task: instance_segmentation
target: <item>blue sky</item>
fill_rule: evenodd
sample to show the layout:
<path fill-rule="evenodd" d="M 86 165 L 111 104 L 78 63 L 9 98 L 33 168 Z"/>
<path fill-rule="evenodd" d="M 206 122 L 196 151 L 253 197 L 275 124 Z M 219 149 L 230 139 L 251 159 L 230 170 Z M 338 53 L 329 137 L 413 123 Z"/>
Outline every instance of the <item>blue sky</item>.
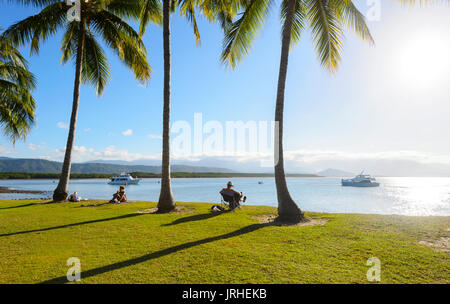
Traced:
<path fill-rule="evenodd" d="M 285 122 L 285 148 L 288 153 L 288 169 L 318 170 L 331 166 L 354 171 L 364 159 L 373 163 L 373 170 L 382 173 L 396 161 L 408 161 L 435 166 L 442 165 L 448 170 L 450 162 L 450 143 L 447 132 L 450 128 L 450 61 L 450 36 L 449 5 L 421 8 L 404 8 L 390 1 L 381 0 L 380 20 L 368 23 L 377 45 L 371 46 L 357 39 L 352 33 L 346 32 L 340 69 L 336 75 L 331 75 L 320 66 L 311 43 L 310 34 L 306 31 L 301 42 L 291 51 L 286 93 Z M 228 69 L 219 62 L 223 34 L 218 26 L 200 19 L 201 47 L 196 47 L 192 31 L 187 22 L 176 15 L 172 16 L 172 121 L 183 120 L 193 122 L 194 112 L 202 113 L 204 121 L 213 120 L 273 121 L 280 52 L 280 40 L 279 11 L 275 8 L 254 43 L 250 54 L 235 71 Z M 154 75 L 146 88 L 139 85 L 123 64 L 112 53 L 107 52 L 111 64 L 112 76 L 103 96 L 98 99 L 91 87 L 82 87 L 74 161 L 101 159 L 135 160 L 142 158 L 157 159 L 161 148 L 162 100 L 162 29 L 151 25 L 144 38 Z M 37 104 L 37 123 L 26 142 L 11 146 L 5 137 L 0 137 L 0 153 L 4 156 L 61 160 L 67 134 L 64 124 L 68 125 L 71 109 L 74 71 L 73 64 L 60 65 L 60 47 L 61 33 L 42 44 L 39 56 L 29 56 L 28 48 L 22 50 L 29 59 L 31 70 L 38 78 L 38 87 L 34 93 Z M 13 5 L 4 0 L 0 5 L 0 27 L 4 28 L 36 12 L 36 9 Z M 365 1 L 355 1 L 364 14 L 371 8 Z"/>

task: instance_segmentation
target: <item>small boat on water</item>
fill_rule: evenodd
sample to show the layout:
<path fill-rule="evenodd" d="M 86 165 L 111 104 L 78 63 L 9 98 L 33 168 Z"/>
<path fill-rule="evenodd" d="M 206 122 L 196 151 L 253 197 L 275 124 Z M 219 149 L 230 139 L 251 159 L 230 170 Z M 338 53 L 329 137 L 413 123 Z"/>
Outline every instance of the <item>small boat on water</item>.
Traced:
<path fill-rule="evenodd" d="M 140 181 L 142 179 L 135 178 L 128 174 L 123 173 L 118 176 L 110 178 L 110 180 L 108 183 L 108 184 L 113 185 L 137 185 Z"/>
<path fill-rule="evenodd" d="M 258 184 L 264 184 L 264 182 L 262 181 L 258 181 Z"/>
<path fill-rule="evenodd" d="M 365 187 L 377 187 L 381 184 L 378 181 L 377 183 L 375 178 L 361 172 L 360 174 L 355 177 L 351 179 L 341 179 L 342 186 Z"/>

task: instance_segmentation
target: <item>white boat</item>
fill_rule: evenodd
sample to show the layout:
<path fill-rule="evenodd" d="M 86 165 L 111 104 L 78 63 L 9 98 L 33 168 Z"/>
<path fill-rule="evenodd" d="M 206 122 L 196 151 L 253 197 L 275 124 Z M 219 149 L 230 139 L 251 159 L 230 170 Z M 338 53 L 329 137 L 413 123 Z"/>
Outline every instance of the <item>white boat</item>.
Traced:
<path fill-rule="evenodd" d="M 113 185 L 137 185 L 140 181 L 142 179 L 135 178 L 128 174 L 123 173 L 118 176 L 112 177 L 108 183 L 108 184 Z"/>
<path fill-rule="evenodd" d="M 342 186 L 365 187 L 377 187 L 381 184 L 378 181 L 377 183 L 375 178 L 361 172 L 360 174 L 355 177 L 351 179 L 341 179 Z"/>

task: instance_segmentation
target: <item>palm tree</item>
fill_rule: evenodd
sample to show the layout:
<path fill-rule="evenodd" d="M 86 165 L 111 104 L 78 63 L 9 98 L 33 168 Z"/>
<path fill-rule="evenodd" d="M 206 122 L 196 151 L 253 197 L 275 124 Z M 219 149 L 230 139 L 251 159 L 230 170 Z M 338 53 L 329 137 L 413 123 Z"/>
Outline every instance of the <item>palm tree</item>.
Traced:
<path fill-rule="evenodd" d="M 230 1 L 224 0 L 162 0 L 162 6 L 164 62 L 163 114 L 162 160 L 161 188 L 158 203 L 158 208 L 159 212 L 169 212 L 175 209 L 175 202 L 171 187 L 170 160 L 170 117 L 171 95 L 171 45 L 170 14 L 178 8 L 182 17 L 186 17 L 193 27 L 194 34 L 197 44 L 200 44 L 200 37 L 195 14 L 195 10 L 198 9 L 211 21 L 219 20 L 224 28 L 231 22 L 232 16 L 232 11 L 229 6 Z M 143 0 L 143 7 L 140 18 L 141 20 L 140 35 L 144 35 L 146 24 L 152 19 L 148 16 L 156 15 L 154 13 L 160 6 L 159 0 Z"/>
<path fill-rule="evenodd" d="M 34 119 L 35 101 L 30 92 L 35 86 L 35 79 L 32 73 L 28 69 L 28 64 L 25 58 L 21 54 L 4 36 L 0 36 L 0 123 L 4 133 L 14 145 L 17 139 L 24 139 L 34 123 Z"/>
<path fill-rule="evenodd" d="M 372 38 L 363 16 L 355 6 L 352 0 L 281 0 L 280 16 L 282 24 L 282 42 L 275 115 L 277 126 L 275 134 L 275 163 L 274 168 L 278 202 L 278 221 L 297 222 L 305 220 L 303 213 L 291 197 L 286 182 L 283 157 L 283 119 L 285 87 L 290 47 L 299 41 L 303 31 L 308 25 L 311 29 L 313 40 L 320 62 L 325 68 L 333 73 L 337 70 L 340 59 L 340 53 L 342 49 L 342 41 L 344 28 L 353 31 L 363 40 L 373 42 Z M 233 67 L 247 54 L 252 41 L 258 30 L 262 25 L 273 4 L 274 0 L 237 0 L 243 12 L 237 20 L 228 28 L 224 40 L 223 51 L 221 57 L 222 61 Z"/>
<path fill-rule="evenodd" d="M 73 95 L 73 101 L 69 132 L 61 174 L 58 186 L 54 191 L 53 201 L 62 201 L 66 199 L 68 194 L 68 184 L 70 176 L 72 152 L 74 143 L 81 83 L 93 85 L 98 96 L 102 94 L 110 76 L 110 67 L 103 49 L 98 40 L 100 37 L 106 45 L 115 52 L 118 56 L 132 71 L 137 80 L 144 84 L 150 79 L 151 69 L 147 60 L 145 47 L 137 32 L 121 18 L 138 15 L 140 11 L 140 0 L 99 0 L 93 1 L 81 0 L 81 6 L 80 21 L 68 22 L 67 12 L 70 8 L 65 1 L 51 0 L 22 0 L 18 2 L 44 8 L 38 14 L 27 18 L 11 26 L 4 34 L 15 45 L 31 44 L 31 53 L 39 53 L 39 43 L 44 41 L 50 36 L 56 34 L 57 30 L 64 29 L 64 34 L 61 45 L 62 56 L 61 61 L 64 63 L 75 58 L 75 77 Z"/>

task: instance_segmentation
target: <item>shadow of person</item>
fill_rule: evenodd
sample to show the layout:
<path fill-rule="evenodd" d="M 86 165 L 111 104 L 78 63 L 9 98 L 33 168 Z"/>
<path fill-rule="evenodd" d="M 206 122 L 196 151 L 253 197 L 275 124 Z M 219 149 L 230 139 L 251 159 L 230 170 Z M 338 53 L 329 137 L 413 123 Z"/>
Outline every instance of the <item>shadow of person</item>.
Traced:
<path fill-rule="evenodd" d="M 90 277 L 134 265 L 158 258 L 180 251 L 201 245 L 238 236 L 253 232 L 264 227 L 272 225 L 269 223 L 265 224 L 253 224 L 239 229 L 232 232 L 212 237 L 205 238 L 200 240 L 189 242 L 151 253 L 135 258 L 123 261 L 100 267 L 81 272 L 81 279 Z M 62 276 L 60 277 L 41 282 L 41 284 L 63 284 L 67 282 L 67 276 Z"/>

